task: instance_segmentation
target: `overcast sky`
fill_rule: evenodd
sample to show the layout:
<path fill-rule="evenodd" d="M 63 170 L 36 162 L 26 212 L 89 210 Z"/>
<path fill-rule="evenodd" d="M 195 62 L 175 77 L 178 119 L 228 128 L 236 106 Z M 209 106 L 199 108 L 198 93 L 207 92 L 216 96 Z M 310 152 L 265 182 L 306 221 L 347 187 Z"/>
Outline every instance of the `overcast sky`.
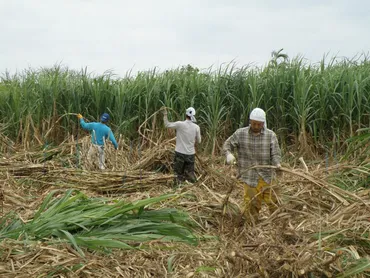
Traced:
<path fill-rule="evenodd" d="M 130 0 L 0 0 L 0 75 L 7 70 L 14 73 L 31 67 L 35 69 L 60 64 L 76 70 L 87 67 L 88 72 L 100 74 L 107 70 L 111 70 L 119 76 L 123 76 L 128 72 L 146 71 L 155 67 L 164 70 L 190 64 L 201 69 L 218 66 L 233 61 L 239 66 L 250 64 L 263 65 L 270 59 L 272 51 L 282 49 L 291 57 L 302 55 L 313 63 L 320 61 L 324 54 L 343 56 L 351 58 L 360 53 L 368 53 L 370 49 L 370 0 L 338 0 L 334 1 L 320 0 L 260 0 L 186 0 L 156 0 L 150 1 Z"/>

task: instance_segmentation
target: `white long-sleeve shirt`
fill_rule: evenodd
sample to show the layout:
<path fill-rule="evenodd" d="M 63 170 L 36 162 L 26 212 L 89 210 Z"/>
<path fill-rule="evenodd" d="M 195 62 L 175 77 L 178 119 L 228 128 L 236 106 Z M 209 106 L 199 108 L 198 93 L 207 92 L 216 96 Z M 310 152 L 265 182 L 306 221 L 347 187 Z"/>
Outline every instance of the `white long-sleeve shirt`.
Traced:
<path fill-rule="evenodd" d="M 176 129 L 176 144 L 175 151 L 183 154 L 190 155 L 195 154 L 195 143 L 201 143 L 201 138 L 200 127 L 194 123 L 190 120 L 171 122 L 168 121 L 167 114 L 164 114 L 164 123 L 166 127 Z"/>

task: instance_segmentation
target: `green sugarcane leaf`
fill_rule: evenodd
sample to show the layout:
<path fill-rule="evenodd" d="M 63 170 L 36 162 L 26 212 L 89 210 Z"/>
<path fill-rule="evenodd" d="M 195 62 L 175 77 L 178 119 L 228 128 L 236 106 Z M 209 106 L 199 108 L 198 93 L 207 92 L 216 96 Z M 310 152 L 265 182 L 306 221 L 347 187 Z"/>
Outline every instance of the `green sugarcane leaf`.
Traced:
<path fill-rule="evenodd" d="M 80 249 L 75 239 L 72 234 L 71 234 L 67 231 L 63 230 L 59 230 L 63 233 L 64 233 L 67 238 L 71 243 L 77 251 L 82 257 L 86 257 L 85 256 L 84 252 Z"/>

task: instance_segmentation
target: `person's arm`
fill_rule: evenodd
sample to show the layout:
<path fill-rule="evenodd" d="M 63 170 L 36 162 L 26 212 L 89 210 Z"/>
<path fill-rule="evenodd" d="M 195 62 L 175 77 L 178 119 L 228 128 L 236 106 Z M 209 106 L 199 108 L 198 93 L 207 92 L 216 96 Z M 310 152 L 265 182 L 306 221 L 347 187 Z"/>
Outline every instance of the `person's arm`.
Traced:
<path fill-rule="evenodd" d="M 117 151 L 118 148 L 118 144 L 112 131 L 111 129 L 109 132 L 109 138 L 112 143 Z"/>
<path fill-rule="evenodd" d="M 201 137 L 200 128 L 198 125 L 196 132 L 196 141 L 199 145 L 201 142 Z"/>
<path fill-rule="evenodd" d="M 170 128 L 175 128 L 175 130 L 178 126 L 178 122 L 169 122 L 167 115 L 167 111 L 165 109 L 163 112 L 163 119 L 165 127 Z"/>
<path fill-rule="evenodd" d="M 225 142 L 223 146 L 223 150 L 226 156 L 226 162 L 229 164 L 235 163 L 235 158 L 233 154 L 232 155 L 232 151 L 238 147 L 239 143 L 239 130 L 238 130 L 228 138 Z"/>
<path fill-rule="evenodd" d="M 81 114 L 77 114 L 78 119 L 80 120 L 80 124 L 83 129 L 90 130 L 90 131 L 93 130 L 94 126 L 94 123 L 86 123 L 84 120 L 82 115 Z"/>
<path fill-rule="evenodd" d="M 226 155 L 231 152 L 238 147 L 239 143 L 239 130 L 238 130 L 232 134 L 224 143 L 223 148 L 223 150 L 225 154 Z"/>
<path fill-rule="evenodd" d="M 276 134 L 274 133 L 271 139 L 270 147 L 271 155 L 272 166 L 277 166 L 279 169 L 281 166 L 281 150 L 279 146 L 278 140 Z"/>

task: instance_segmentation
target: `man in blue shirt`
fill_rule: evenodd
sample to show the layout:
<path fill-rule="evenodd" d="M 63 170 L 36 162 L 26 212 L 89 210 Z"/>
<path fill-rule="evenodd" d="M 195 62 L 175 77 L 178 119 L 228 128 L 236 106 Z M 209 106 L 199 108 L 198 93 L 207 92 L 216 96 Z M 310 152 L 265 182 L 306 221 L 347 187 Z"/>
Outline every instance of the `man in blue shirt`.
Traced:
<path fill-rule="evenodd" d="M 117 151 L 118 145 L 112 131 L 106 124 L 110 118 L 109 114 L 105 113 L 100 117 L 100 122 L 96 122 L 86 123 L 83 118 L 81 114 L 76 115 L 80 121 L 80 123 L 82 128 L 90 131 L 91 135 L 91 145 L 88 152 L 88 160 L 92 165 L 92 161 L 94 155 L 95 157 L 97 153 L 98 155 L 99 168 L 104 171 L 105 167 L 105 156 L 104 154 L 105 140 L 109 138 Z"/>

